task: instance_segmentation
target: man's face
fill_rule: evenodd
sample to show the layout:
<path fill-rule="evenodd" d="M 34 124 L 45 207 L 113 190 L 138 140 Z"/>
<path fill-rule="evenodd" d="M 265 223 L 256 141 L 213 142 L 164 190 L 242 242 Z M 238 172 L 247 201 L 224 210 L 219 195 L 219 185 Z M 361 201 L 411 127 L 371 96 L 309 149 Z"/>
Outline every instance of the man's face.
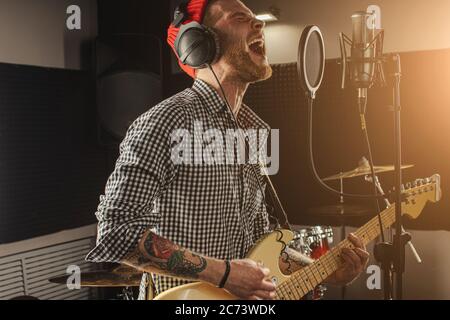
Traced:
<path fill-rule="evenodd" d="M 224 67 L 228 69 L 227 71 L 239 78 L 242 82 L 252 83 L 268 79 L 272 74 L 272 70 L 267 58 L 266 53 L 265 39 L 263 34 L 264 22 L 257 20 L 252 12 L 243 3 L 238 0 L 224 0 L 217 3 L 211 10 L 219 10 L 221 16 L 213 28 L 219 35 L 222 56 L 219 62 L 224 62 Z"/>

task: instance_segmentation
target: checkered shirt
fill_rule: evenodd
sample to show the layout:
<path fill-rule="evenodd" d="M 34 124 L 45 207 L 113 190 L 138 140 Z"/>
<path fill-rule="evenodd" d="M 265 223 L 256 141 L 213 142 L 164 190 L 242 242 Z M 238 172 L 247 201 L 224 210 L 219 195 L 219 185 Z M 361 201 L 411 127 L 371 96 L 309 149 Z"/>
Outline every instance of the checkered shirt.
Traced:
<path fill-rule="evenodd" d="M 269 231 L 268 214 L 256 179 L 259 178 L 265 188 L 263 179 L 252 172 L 251 164 L 175 164 L 171 155 L 174 130 L 185 129 L 192 133 L 201 122 L 203 133 L 203 148 L 210 142 L 209 129 L 220 130 L 224 135 L 227 129 L 234 129 L 233 122 L 224 102 L 217 91 L 201 80 L 196 80 L 192 88 L 187 89 L 157 105 L 141 116 L 131 125 L 119 149 L 120 153 L 113 172 L 107 182 L 104 195 L 100 195 L 100 203 L 95 214 L 98 220 L 97 246 L 85 258 L 93 262 L 118 262 L 135 249 L 144 232 L 151 227 L 158 234 L 182 247 L 206 256 L 228 260 L 244 258 L 248 251 L 260 237 Z M 238 115 L 238 120 L 242 128 L 270 129 L 251 109 L 243 105 Z M 156 294 L 188 282 L 176 278 L 152 274 Z M 148 275 L 144 273 L 140 297 L 144 297 L 145 286 Z"/>

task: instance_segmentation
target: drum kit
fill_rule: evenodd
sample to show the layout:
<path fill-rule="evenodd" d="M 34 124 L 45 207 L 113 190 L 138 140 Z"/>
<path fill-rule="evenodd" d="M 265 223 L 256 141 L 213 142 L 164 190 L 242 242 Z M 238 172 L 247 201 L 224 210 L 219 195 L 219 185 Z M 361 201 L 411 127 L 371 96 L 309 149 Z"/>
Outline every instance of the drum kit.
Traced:
<path fill-rule="evenodd" d="M 133 293 L 133 288 L 139 286 L 142 278 L 142 273 L 132 267 L 121 266 L 111 270 L 85 272 L 81 274 L 80 287 L 101 288 L 122 288 L 122 293 L 118 296 L 122 300 L 134 300 Z M 333 243 L 333 229 L 329 226 L 314 226 L 310 227 L 294 230 L 295 235 L 294 240 L 289 244 L 292 248 L 313 259 L 317 259 L 329 251 Z M 341 237 L 345 238 L 345 227 L 350 220 L 358 217 L 367 218 L 372 214 L 370 209 L 363 207 L 345 204 L 342 197 L 338 205 L 325 206 L 309 209 L 307 215 L 317 218 L 324 218 L 331 222 L 330 225 L 341 226 L 342 230 Z M 366 181 L 372 181 L 368 178 L 371 174 L 367 161 L 364 157 L 360 162 L 359 166 L 353 170 L 341 173 L 325 178 L 324 181 L 340 180 L 341 184 L 341 190 L 343 193 L 343 180 L 361 176 L 366 176 Z M 318 300 L 322 298 L 326 290 L 326 286 L 322 285 L 316 288 L 308 295 L 307 299 Z M 70 275 L 65 275 L 49 279 L 49 282 L 66 285 Z M 392 172 L 395 168 L 392 166 L 374 166 L 375 173 Z M 376 176 L 377 187 L 382 194 L 383 191 Z M 405 165 L 403 169 L 411 168 L 413 165 Z M 345 292 L 343 288 L 343 298 L 345 298 Z"/>

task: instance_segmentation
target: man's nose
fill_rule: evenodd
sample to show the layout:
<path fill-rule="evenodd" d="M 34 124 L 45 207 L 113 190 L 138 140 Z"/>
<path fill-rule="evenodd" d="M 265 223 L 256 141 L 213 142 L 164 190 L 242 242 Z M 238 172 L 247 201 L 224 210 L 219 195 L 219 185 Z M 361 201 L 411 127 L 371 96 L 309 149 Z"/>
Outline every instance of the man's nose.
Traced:
<path fill-rule="evenodd" d="M 260 30 L 264 28 L 266 24 L 265 22 L 255 18 L 253 20 L 253 29 Z"/>

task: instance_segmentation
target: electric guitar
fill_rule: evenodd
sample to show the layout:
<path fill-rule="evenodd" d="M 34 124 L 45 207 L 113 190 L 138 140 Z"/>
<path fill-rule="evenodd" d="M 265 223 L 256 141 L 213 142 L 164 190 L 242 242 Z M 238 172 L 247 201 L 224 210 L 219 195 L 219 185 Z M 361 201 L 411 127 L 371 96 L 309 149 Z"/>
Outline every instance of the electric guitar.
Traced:
<path fill-rule="evenodd" d="M 309 265 L 297 271 L 290 275 L 286 275 L 281 272 L 278 259 L 281 253 L 294 236 L 291 230 L 276 230 L 261 239 L 249 253 L 247 257 L 263 265 L 271 270 L 269 277 L 276 286 L 276 300 L 299 300 L 321 283 L 338 269 L 343 263 L 340 254 L 342 248 L 353 248 L 352 244 L 347 240 L 341 242 L 331 250 Z M 402 212 L 415 220 L 421 213 L 427 202 L 437 202 L 441 199 L 440 176 L 436 174 L 429 178 L 423 180 L 419 179 L 409 188 L 404 190 L 405 199 L 402 204 Z M 209 283 L 197 282 L 172 288 L 157 296 L 154 300 L 234 300 L 239 299 L 226 290 L 218 288 Z M 365 245 L 378 237 L 380 232 L 379 217 L 375 217 L 355 232 Z M 395 206 L 393 205 L 380 213 L 383 229 L 395 223 Z"/>

